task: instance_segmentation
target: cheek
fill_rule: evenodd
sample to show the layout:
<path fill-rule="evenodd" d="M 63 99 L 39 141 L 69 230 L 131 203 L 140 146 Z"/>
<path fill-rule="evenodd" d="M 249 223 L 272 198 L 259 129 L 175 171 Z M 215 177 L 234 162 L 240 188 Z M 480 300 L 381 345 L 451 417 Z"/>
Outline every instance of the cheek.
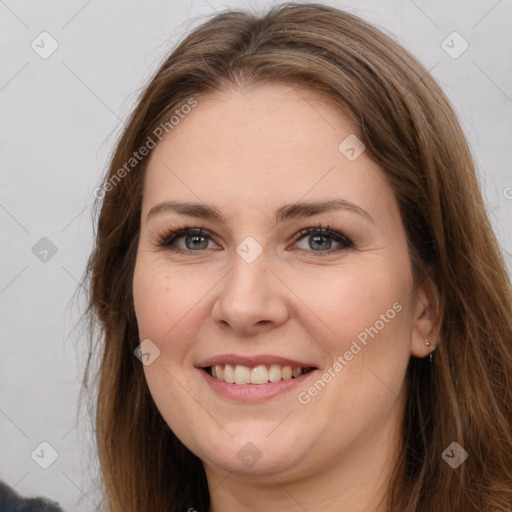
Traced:
<path fill-rule="evenodd" d="M 331 418 L 324 434 L 334 437 L 339 436 L 339 425 L 354 425 L 354 430 L 349 428 L 346 432 L 369 432 L 378 430 L 382 421 L 394 410 L 403 391 L 404 376 L 410 354 L 411 307 L 409 303 L 411 280 L 407 272 L 396 270 L 408 268 L 392 265 L 387 261 L 370 258 L 366 264 L 332 273 L 326 281 L 316 281 L 316 287 L 311 287 L 313 279 L 303 280 L 304 288 L 296 292 L 298 296 L 307 297 L 306 306 L 316 315 L 309 314 L 311 332 L 317 335 L 315 339 L 328 354 L 333 363 L 330 369 L 325 369 L 319 380 L 309 388 L 302 389 L 301 400 L 310 401 L 312 408 Z M 326 445 L 326 454 L 330 451 Z"/>
<path fill-rule="evenodd" d="M 368 256 L 365 260 L 360 259 L 357 266 L 325 272 L 295 281 L 294 289 L 305 305 L 295 316 L 309 319 L 305 325 L 331 359 L 333 366 L 330 373 L 326 370 L 321 378 L 327 383 L 324 390 L 322 382 L 316 386 L 322 396 L 317 402 L 332 403 L 331 413 L 342 421 L 367 421 L 377 413 L 384 414 L 394 405 L 395 395 L 399 395 L 410 354 L 411 309 L 410 296 L 412 277 L 407 271 L 408 267 L 388 258 Z M 315 400 L 316 389 L 304 389 L 308 396 Z"/>
<path fill-rule="evenodd" d="M 178 437 L 189 446 L 195 446 L 195 437 L 191 434 L 194 430 L 191 423 L 193 418 L 202 415 L 198 402 L 190 399 L 189 393 L 183 390 L 191 389 L 190 375 L 181 369 L 190 365 L 190 349 L 197 336 L 197 325 L 194 321 L 194 314 L 198 307 L 197 300 L 207 292 L 200 287 L 205 286 L 192 272 L 184 273 L 177 269 L 172 269 L 151 257 L 143 255 L 137 259 L 134 273 L 133 286 L 134 303 L 140 339 L 150 339 L 161 351 L 151 364 L 143 367 L 148 388 L 156 406 L 167 423 Z"/>
<path fill-rule="evenodd" d="M 296 312 L 296 317 L 309 318 L 308 322 L 317 335 L 322 335 L 324 341 L 329 343 L 328 351 L 333 355 L 347 349 L 347 344 L 358 338 L 364 342 L 365 338 L 371 339 L 379 334 L 388 333 L 392 330 L 400 329 L 407 324 L 409 317 L 407 312 L 409 308 L 408 301 L 411 282 L 405 271 L 401 273 L 396 270 L 398 266 L 390 265 L 388 260 L 369 259 L 365 264 L 358 262 L 358 267 L 344 268 L 322 269 L 314 275 L 295 276 L 294 290 L 303 303 L 301 311 Z"/>
<path fill-rule="evenodd" d="M 173 332 L 180 331 L 180 339 L 183 339 L 183 330 L 189 323 L 199 299 L 208 291 L 207 283 L 192 271 L 184 272 L 174 268 L 170 269 L 160 262 L 153 261 L 149 258 L 140 257 L 137 261 L 135 268 L 133 283 L 134 306 L 141 339 L 147 338 L 154 339 L 158 345 L 165 339 L 173 338 Z"/>
<path fill-rule="evenodd" d="M 330 398 L 335 404 L 333 414 L 343 421 L 358 421 L 362 423 L 383 417 L 394 405 L 397 397 L 401 395 L 405 372 L 410 355 L 411 310 L 410 297 L 412 278 L 400 265 L 391 265 L 388 260 L 377 263 L 372 262 L 371 269 L 363 265 L 353 272 L 340 276 L 335 290 L 331 290 L 324 302 L 325 317 L 333 320 L 330 326 L 336 334 L 324 339 L 324 347 L 330 354 L 333 360 L 341 364 L 334 385 L 330 389 Z M 337 397 L 343 397 L 338 403 Z"/>

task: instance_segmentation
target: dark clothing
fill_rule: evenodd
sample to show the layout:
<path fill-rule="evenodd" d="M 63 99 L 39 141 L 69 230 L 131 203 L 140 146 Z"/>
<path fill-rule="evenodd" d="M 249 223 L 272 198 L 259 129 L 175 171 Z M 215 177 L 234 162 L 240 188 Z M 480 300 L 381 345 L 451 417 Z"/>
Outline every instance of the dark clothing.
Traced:
<path fill-rule="evenodd" d="M 24 499 L 11 488 L 3 482 L 0 481 L 0 512 L 63 512 L 58 503 L 52 501 L 46 498 L 41 497 L 29 499 Z"/>

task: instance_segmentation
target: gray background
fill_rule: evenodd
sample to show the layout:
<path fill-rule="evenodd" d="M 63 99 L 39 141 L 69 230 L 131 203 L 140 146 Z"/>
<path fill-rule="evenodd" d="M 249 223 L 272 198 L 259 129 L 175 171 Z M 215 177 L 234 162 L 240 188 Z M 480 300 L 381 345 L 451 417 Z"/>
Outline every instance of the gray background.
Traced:
<path fill-rule="evenodd" d="M 93 196 L 116 137 L 140 89 L 169 49 L 206 16 L 227 6 L 254 6 L 261 10 L 270 2 L 170 1 L 75 0 L 44 2 L 36 1 L 0 0 L 1 65 L 0 70 L 0 223 L 2 238 L 0 281 L 1 342 L 0 375 L 0 478 L 26 496 L 45 495 L 59 501 L 65 510 L 94 511 L 99 500 L 94 486 L 97 473 L 91 439 L 90 418 L 84 410 L 77 411 L 78 392 L 84 367 L 85 335 L 74 328 L 84 304 L 72 301 L 92 245 L 91 207 Z M 465 129 L 477 163 L 490 216 L 510 266 L 512 241 L 511 115 L 512 111 L 512 0 L 431 1 L 417 0 L 323 2 L 350 10 L 391 33 L 430 69 L 454 104 Z M 460 33 L 470 47 L 456 59 L 448 55 L 441 44 L 454 30 Z M 58 42 L 58 49 L 45 60 L 31 48 L 33 40 L 41 52 L 50 50 L 50 39 L 40 40 L 45 30 Z M 46 440 L 59 454 L 48 470 L 37 465 L 50 462 L 51 450 L 39 444 Z M 447 42 L 458 52 L 462 41 Z"/>

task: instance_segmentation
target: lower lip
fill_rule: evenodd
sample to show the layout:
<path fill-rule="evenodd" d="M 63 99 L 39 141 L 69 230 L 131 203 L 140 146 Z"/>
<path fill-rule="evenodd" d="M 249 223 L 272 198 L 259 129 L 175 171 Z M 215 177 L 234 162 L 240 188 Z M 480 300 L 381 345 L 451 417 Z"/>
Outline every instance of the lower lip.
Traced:
<path fill-rule="evenodd" d="M 312 370 L 296 378 L 263 384 L 237 384 L 225 382 L 211 376 L 208 372 L 203 369 L 199 369 L 206 381 L 215 392 L 225 397 L 248 402 L 255 401 L 262 401 L 294 389 L 316 372 L 316 370 Z"/>

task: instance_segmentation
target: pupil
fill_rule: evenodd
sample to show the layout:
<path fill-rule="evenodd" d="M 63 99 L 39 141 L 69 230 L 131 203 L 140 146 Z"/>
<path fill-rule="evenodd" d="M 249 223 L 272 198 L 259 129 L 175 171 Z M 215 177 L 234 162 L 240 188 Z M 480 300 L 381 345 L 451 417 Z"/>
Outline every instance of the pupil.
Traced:
<path fill-rule="evenodd" d="M 314 241 L 313 243 L 317 243 L 318 240 L 324 240 L 324 242 L 330 242 L 330 241 L 327 237 L 320 235 L 314 235 L 312 237 Z M 328 246 L 326 247 L 324 243 L 324 247 L 319 247 L 322 248 L 326 249 L 330 248 Z M 326 244 L 329 245 L 329 243 Z"/>
<path fill-rule="evenodd" d="M 190 235 L 190 236 L 186 238 L 186 245 L 188 249 L 195 248 L 205 249 L 207 246 L 207 242 L 206 237 L 198 235 Z M 199 239 L 203 239 L 203 242 L 206 241 L 206 244 L 203 243 L 204 246 L 200 246 L 201 242 L 197 243 Z M 188 242 L 190 238 L 194 241 L 189 246 Z"/>

